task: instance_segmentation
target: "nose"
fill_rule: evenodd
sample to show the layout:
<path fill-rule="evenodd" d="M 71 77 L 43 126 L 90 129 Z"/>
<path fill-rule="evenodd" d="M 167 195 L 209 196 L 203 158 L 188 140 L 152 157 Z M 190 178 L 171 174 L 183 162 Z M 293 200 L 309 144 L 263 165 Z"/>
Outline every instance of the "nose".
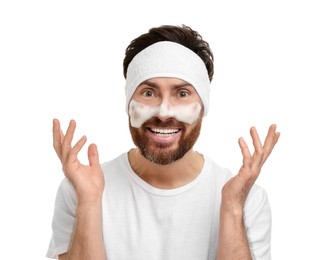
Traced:
<path fill-rule="evenodd" d="M 166 120 L 175 116 L 174 111 L 172 108 L 171 103 L 170 105 L 169 100 L 165 99 L 164 99 L 160 105 L 157 113 L 157 117 L 162 120 Z"/>

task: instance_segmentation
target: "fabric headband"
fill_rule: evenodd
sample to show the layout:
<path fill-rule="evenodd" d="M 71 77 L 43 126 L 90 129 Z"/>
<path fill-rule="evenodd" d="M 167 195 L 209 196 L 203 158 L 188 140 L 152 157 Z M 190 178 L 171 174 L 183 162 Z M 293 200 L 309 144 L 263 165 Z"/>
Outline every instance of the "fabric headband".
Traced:
<path fill-rule="evenodd" d="M 204 108 L 204 116 L 207 114 L 209 106 L 210 86 L 210 82 L 207 70 L 203 61 L 198 55 L 191 50 L 180 44 L 169 41 L 162 41 L 151 45 L 144 49 L 135 56 L 128 66 L 125 89 L 126 99 L 126 110 L 128 114 L 129 103 L 137 87 L 144 81 L 152 78 L 161 77 L 169 77 L 181 79 L 191 84 L 196 90 L 202 101 Z"/>

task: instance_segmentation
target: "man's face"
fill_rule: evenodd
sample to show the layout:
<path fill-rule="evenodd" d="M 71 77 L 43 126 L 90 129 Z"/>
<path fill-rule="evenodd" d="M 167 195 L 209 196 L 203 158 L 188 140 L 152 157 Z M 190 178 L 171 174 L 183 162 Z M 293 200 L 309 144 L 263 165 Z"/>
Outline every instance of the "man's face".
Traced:
<path fill-rule="evenodd" d="M 134 94 L 129 106 L 130 124 L 130 131 L 134 142 L 144 157 L 153 162 L 158 164 L 165 165 L 169 164 L 183 157 L 194 145 L 200 133 L 203 112 L 200 98 L 193 86 L 182 80 L 175 78 L 155 78 L 145 81 L 139 85 Z"/>

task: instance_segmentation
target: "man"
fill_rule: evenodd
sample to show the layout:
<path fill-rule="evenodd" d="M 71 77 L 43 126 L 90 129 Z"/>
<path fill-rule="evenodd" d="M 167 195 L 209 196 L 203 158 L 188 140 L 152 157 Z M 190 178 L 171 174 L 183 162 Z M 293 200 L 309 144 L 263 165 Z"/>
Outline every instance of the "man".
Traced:
<path fill-rule="evenodd" d="M 271 213 L 266 193 L 263 189 L 254 184 L 264 163 L 270 154 L 280 135 L 276 130 L 276 125 L 271 125 L 264 143 L 262 145 L 254 126 L 250 130 L 255 150 L 252 155 L 244 140 L 240 137 L 239 144 L 243 157 L 243 164 L 238 174 L 234 176 L 227 170 L 218 166 L 207 157 L 192 149 L 199 135 L 203 118 L 208 112 L 210 83 L 213 77 L 213 56 L 209 46 L 196 31 L 187 26 L 161 26 L 152 29 L 132 41 L 126 50 L 124 61 L 124 75 L 126 79 L 126 107 L 129 117 L 129 126 L 135 148 L 113 160 L 100 165 L 96 144 L 91 144 L 88 149 L 89 165 L 82 165 L 76 157 L 86 141 L 86 136 L 82 137 L 76 144 L 72 145 L 76 124 L 72 119 L 65 134 L 61 132 L 60 123 L 56 118 L 53 122 L 54 148 L 62 164 L 65 177 L 57 193 L 53 222 L 53 233 L 47 256 L 52 258 L 67 259 L 118 259 L 151 259 L 201 260 L 210 259 L 270 259 Z"/>

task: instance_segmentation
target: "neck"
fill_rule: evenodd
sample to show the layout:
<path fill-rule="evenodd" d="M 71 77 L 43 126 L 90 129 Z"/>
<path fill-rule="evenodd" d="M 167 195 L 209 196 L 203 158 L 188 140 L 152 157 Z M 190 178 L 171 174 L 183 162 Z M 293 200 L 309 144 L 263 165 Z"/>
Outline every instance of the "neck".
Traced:
<path fill-rule="evenodd" d="M 204 163 L 204 159 L 202 155 L 192 150 L 190 150 L 180 159 L 170 164 L 166 165 L 162 165 L 156 164 L 148 160 L 141 155 L 140 151 L 136 148 L 129 151 L 128 156 L 130 164 L 135 173 L 142 179 L 151 185 L 157 188 L 166 189 L 172 189 L 177 188 L 189 183 L 195 179 L 200 173 L 202 169 Z"/>

